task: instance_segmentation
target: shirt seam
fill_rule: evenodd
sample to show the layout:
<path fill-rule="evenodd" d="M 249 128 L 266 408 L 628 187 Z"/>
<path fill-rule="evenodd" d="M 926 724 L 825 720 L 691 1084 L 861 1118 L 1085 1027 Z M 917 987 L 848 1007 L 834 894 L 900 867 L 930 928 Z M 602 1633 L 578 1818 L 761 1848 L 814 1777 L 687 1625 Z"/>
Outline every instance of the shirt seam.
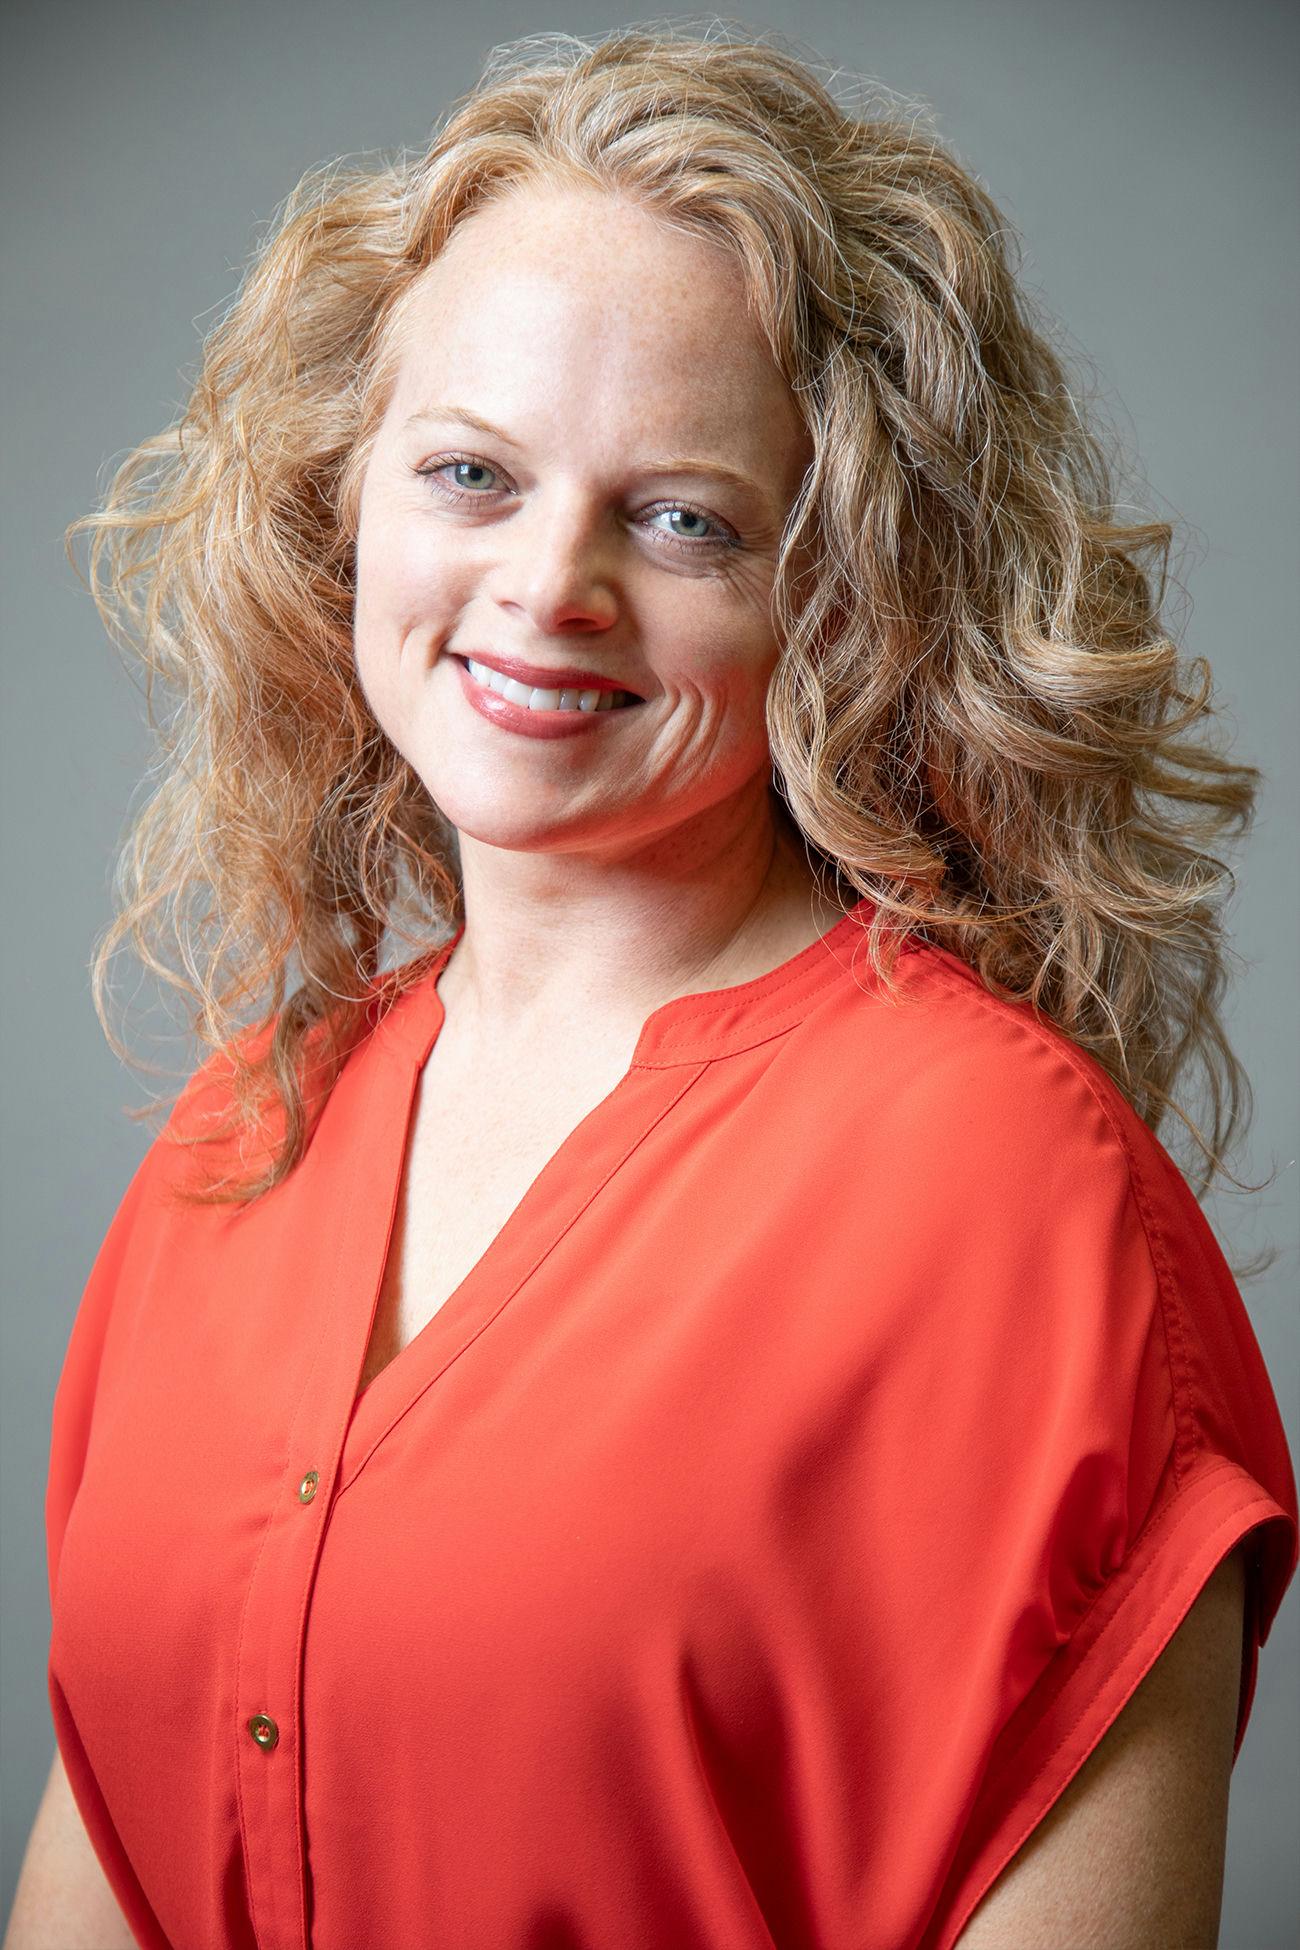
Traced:
<path fill-rule="evenodd" d="M 235 1786 L 250 1916 L 257 1931 L 255 1887 L 259 1881 L 249 1856 L 248 1820 L 245 1800 L 239 1700 L 244 1684 L 243 1653 L 251 1601 L 279 1507 L 278 1496 L 265 1518 L 254 1564 L 247 1584 L 240 1618 L 235 1657 Z M 291 1691 L 295 1767 L 294 1798 L 298 1818 L 294 1850 L 298 1865 L 298 1922 L 302 1922 L 303 1890 L 306 1867 L 302 1846 L 302 1745 L 297 1729 L 300 1712 L 302 1627 L 306 1597 L 298 1621 L 294 1679 Z M 323 1337 L 317 1334 L 308 1370 L 286 1432 L 283 1462 L 279 1474 L 279 1489 L 282 1493 L 288 1478 L 296 1428 L 319 1362 Z M 345 1241 L 350 1230 L 355 1205 L 357 1174 L 350 1174 L 340 1235 Z M 307 1590 L 314 1578 L 315 1556 L 320 1540 L 318 1533 Z M 340 1256 L 336 1250 L 334 1265 L 336 1279 Z"/>
<path fill-rule="evenodd" d="M 853 973 L 852 964 L 845 965 L 827 945 L 844 922 L 840 922 L 801 954 L 813 955 L 818 948 L 825 950 L 825 962 L 799 969 L 796 962 L 779 982 L 774 982 L 766 993 L 777 995 L 795 981 L 808 984 L 806 993 L 779 1013 L 774 1021 L 756 1023 L 752 1034 L 740 1029 L 736 1033 L 745 1039 L 730 1041 L 728 1047 L 702 1053 L 697 1049 L 675 1054 L 672 1047 L 680 1031 L 687 1032 L 738 1006 L 743 1007 L 746 991 L 769 981 L 776 970 L 742 985 L 715 993 L 720 998 L 677 1019 L 661 1040 L 662 1046 L 634 1059 L 634 1068 L 660 1068 L 683 1062 L 712 1061 L 742 1053 L 798 1026 L 820 1002 L 824 991 L 830 991 L 838 978 Z M 900 956 L 916 952 L 917 944 L 911 939 L 900 945 Z M 865 939 L 868 930 L 859 923 L 851 932 Z M 862 994 L 861 984 L 854 982 Z"/>
<path fill-rule="evenodd" d="M 1173 1494 L 1148 1515 L 1126 1552 L 1124 1562 L 1102 1585 L 1077 1619 L 1058 1657 L 1076 1644 L 1091 1615 L 1138 1552 L 1145 1547 L 1148 1533 L 1162 1523 L 1171 1527 L 1170 1540 L 1179 1536 L 1195 1512 L 1218 1494 L 1223 1478 L 1241 1476 L 1241 1466 L 1228 1458 L 1212 1458 L 1194 1483 L 1176 1486 Z M 1266 1521 L 1275 1501 L 1259 1485 L 1255 1496 L 1234 1504 L 1202 1541 L 1202 1554 L 1214 1551 L 1216 1567 L 1226 1553 L 1217 1551 L 1220 1538 L 1246 1534 L 1253 1524 L 1242 1521 L 1259 1513 L 1259 1521 Z M 1109 1682 L 1110 1667 L 1103 1667 L 1100 1678 L 1020 1793 L 1020 1799 L 1032 1792 L 1088 1718 Z M 1097 1661 L 1097 1649 L 1126 1614 L 1141 1585 L 1131 1581 L 1084 1655 L 1090 1662 Z M 992 1780 L 997 1787 L 1013 1779 L 1012 1765 L 1035 1735 L 1041 1723 L 1037 1720 L 1026 1728 L 1016 1745 L 999 1756 Z M 1032 1830 L 1020 1829 L 1012 1846 L 998 1850 L 996 1864 L 965 1914 L 969 1915 Z M 1143 1681 L 1139 1677 L 1107 1726 L 1112 1725 Z M 1151 1634 L 1149 1626 L 1133 1646 L 1140 1645 L 1142 1660 Z M 1181 1618 L 1167 1635 L 1154 1657 L 1158 1657 L 1181 1624 Z M 1055 1659 L 1044 1667 L 1035 1686 L 1051 1674 Z M 1091 1750 L 1106 1736 L 1104 1730 Z"/>
<path fill-rule="evenodd" d="M 341 1496 L 356 1482 L 377 1450 L 383 1445 L 429 1391 L 475 1343 L 487 1331 L 633 1155 L 680 1102 L 708 1068 L 707 1061 L 700 1061 L 694 1074 L 679 1085 L 671 1097 L 618 1156 L 587 1195 L 555 1231 L 495 1307 L 444 1360 L 373 1439 L 345 1481 L 339 1482 L 331 1499 L 331 1512 Z"/>
<path fill-rule="evenodd" d="M 1172 1458 L 1175 1487 L 1180 1489 L 1194 1467 L 1200 1444 L 1182 1311 L 1178 1301 L 1173 1264 L 1151 1200 L 1149 1182 L 1120 1119 L 1080 1048 L 1058 1027 L 1049 1029 L 1031 1015 L 1009 1014 L 976 978 L 973 982 L 940 963 L 932 963 L 932 972 L 1002 1021 L 1031 1036 L 1066 1065 L 1085 1086 L 1108 1125 L 1125 1161 L 1128 1192 L 1138 1215 L 1155 1278 L 1175 1429 Z"/>

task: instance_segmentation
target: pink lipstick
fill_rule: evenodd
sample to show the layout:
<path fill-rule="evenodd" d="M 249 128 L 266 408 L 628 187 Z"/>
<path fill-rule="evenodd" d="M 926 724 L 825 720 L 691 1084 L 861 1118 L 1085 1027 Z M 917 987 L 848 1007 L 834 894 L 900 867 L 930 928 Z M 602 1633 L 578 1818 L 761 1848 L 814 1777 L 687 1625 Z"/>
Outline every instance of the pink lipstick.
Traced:
<path fill-rule="evenodd" d="M 563 738 L 591 732 L 596 726 L 627 714 L 644 700 L 603 675 L 569 666 L 536 667 L 511 657 L 448 652 L 457 665 L 459 681 L 468 702 L 480 715 L 501 728 L 534 738 Z"/>

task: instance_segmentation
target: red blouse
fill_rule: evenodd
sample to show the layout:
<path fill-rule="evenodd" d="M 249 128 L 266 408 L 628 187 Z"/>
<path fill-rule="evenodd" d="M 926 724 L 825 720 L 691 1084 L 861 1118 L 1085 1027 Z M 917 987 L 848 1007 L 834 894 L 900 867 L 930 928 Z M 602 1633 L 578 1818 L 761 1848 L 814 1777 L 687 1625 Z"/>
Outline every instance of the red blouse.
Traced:
<path fill-rule="evenodd" d="M 442 1022 L 436 968 L 381 1019 L 376 1004 L 297 1170 L 250 1209 L 170 1207 L 165 1188 L 191 1161 L 162 1133 L 125 1191 L 82 1296 L 54 1403 L 47 1508 L 52 1631 L 48 1680 L 58 1743 L 92 1842 L 141 1946 L 178 1950 L 949 1950 L 982 1895 L 1101 1738 L 1227 1552 L 1248 1536 L 1248 1619 L 1236 1747 L 1251 1709 L 1257 1658 L 1297 1562 L 1296 1482 L 1274 1395 L 1245 1308 L 1201 1210 L 1164 1150 L 1092 1060 L 939 950 L 910 947 L 898 1003 L 877 990 L 858 930 L 866 901 L 817 944 L 747 985 L 672 1000 L 649 1015 L 624 1078 L 563 1142 L 472 1272 L 403 1352 L 356 1396 L 392 1225 L 417 1078 Z M 171 1124 L 217 1103 L 225 1070 L 215 1057 L 192 1077 Z"/>

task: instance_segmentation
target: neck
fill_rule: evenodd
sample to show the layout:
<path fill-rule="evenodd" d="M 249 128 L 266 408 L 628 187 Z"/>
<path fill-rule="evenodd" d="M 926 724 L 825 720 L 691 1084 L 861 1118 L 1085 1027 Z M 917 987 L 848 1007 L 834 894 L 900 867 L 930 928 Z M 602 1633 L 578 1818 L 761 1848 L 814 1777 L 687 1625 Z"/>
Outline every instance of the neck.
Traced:
<path fill-rule="evenodd" d="M 799 835 L 764 778 L 746 794 L 665 838 L 629 848 L 619 857 L 511 851 L 461 837 L 465 923 L 463 935 L 438 985 L 447 1009 L 511 1042 L 556 1029 L 625 1041 L 657 1006 L 680 995 L 735 985 L 766 972 L 817 940 L 857 898 L 852 889 L 816 875 Z"/>

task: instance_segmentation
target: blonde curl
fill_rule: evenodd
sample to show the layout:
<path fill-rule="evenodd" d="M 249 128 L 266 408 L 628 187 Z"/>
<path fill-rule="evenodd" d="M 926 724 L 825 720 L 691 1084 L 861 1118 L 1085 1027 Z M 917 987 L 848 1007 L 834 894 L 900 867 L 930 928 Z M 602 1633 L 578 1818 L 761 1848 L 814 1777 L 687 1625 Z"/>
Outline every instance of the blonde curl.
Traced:
<path fill-rule="evenodd" d="M 353 663 L 353 576 L 361 477 L 395 377 L 404 298 L 459 224 L 487 199 L 537 177 L 595 184 L 733 252 L 755 316 L 803 411 L 815 452 L 781 540 L 773 613 L 783 646 L 767 702 L 775 782 L 811 859 L 876 904 L 867 938 L 876 975 L 892 988 L 899 947 L 910 934 L 951 950 L 995 993 L 1031 1004 L 1103 1066 L 1151 1127 L 1173 1109 L 1205 1157 L 1203 1192 L 1250 1104 L 1217 1008 L 1227 979 L 1220 909 L 1231 875 L 1214 848 L 1250 821 L 1258 777 L 1212 738 L 1211 678 L 1203 659 L 1185 669 L 1163 621 L 1173 527 L 1118 519 L 1114 466 L 1018 281 L 1012 229 L 984 190 L 922 123 L 894 102 L 851 104 L 777 39 L 641 26 L 590 43 L 567 35 L 528 36 L 491 55 L 422 154 L 310 170 L 287 199 L 207 341 L 183 416 L 119 465 L 101 507 L 68 529 L 90 532 L 90 584 L 111 635 L 142 657 L 151 723 L 160 736 L 159 784 L 130 831 L 117 863 L 118 913 L 99 941 L 91 970 L 95 1006 L 121 1055 L 104 1003 L 107 962 L 128 935 L 143 961 L 194 1003 L 193 1028 L 229 1072 L 228 1115 L 182 1141 L 220 1146 L 270 1126 L 251 1173 L 219 1168 L 183 1196 L 201 1204 L 250 1201 L 277 1185 L 302 1157 L 316 1118 L 358 1033 L 425 971 L 462 916 L 456 835 L 375 721 Z M 1174 1083 L 1198 1061 L 1208 1084 L 1208 1133 L 1174 1101 Z M 415 959 L 380 973 L 384 944 L 400 937 Z M 166 930 L 180 943 L 181 974 L 154 954 Z M 154 681 L 174 694 L 164 721 L 153 710 Z"/>

